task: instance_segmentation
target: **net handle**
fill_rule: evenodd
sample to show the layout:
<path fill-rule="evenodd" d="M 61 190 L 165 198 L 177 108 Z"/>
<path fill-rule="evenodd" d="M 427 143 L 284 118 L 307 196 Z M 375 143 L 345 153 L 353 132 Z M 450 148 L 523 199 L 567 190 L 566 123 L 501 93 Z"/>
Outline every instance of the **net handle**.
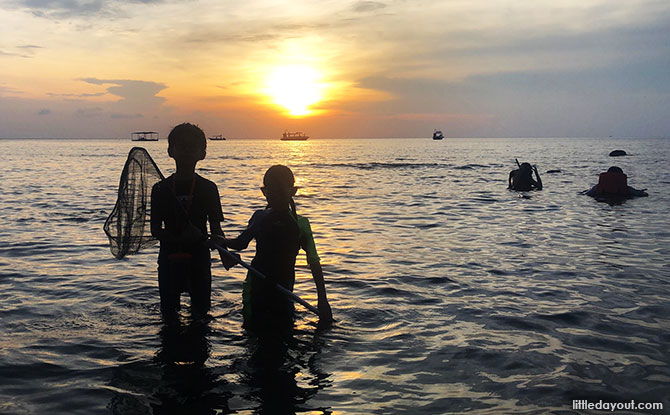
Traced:
<path fill-rule="evenodd" d="M 224 247 L 215 243 L 212 245 L 221 253 L 227 256 L 248 270 L 264 280 L 269 280 L 264 274 L 242 260 L 239 255 L 233 254 Z M 318 309 L 288 289 L 277 283 L 274 287 L 291 299 L 291 300 L 300 304 L 316 315 L 320 317 Z"/>

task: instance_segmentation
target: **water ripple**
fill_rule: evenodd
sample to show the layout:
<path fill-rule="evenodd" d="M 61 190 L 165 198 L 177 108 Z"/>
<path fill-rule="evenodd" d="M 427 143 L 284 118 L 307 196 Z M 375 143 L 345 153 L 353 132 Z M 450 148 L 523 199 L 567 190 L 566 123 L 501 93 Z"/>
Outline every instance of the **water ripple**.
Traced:
<path fill-rule="evenodd" d="M 101 226 L 115 201 L 119 174 L 131 143 L 111 140 L 65 141 L 0 140 L 3 157 L 0 229 L 0 412 L 14 414 L 51 413 L 259 413 L 264 412 L 372 414 L 394 413 L 570 414 L 573 399 L 662 402 L 669 408 L 670 358 L 666 348 L 670 340 L 670 234 L 667 230 L 670 182 L 665 180 L 669 140 L 515 139 L 450 139 L 440 143 L 416 140 L 328 140 L 299 143 L 245 140 L 210 143 L 199 172 L 218 184 L 225 216 L 224 229 L 231 236 L 243 230 L 252 212 L 265 206 L 259 188 L 265 168 L 283 162 L 293 169 L 300 189 L 296 201 L 299 213 L 309 217 L 322 261 L 330 299 L 337 321 L 332 330 L 317 329 L 316 318 L 299 307 L 295 334 L 286 344 L 286 361 L 269 371 L 257 364 L 254 340 L 243 332 L 240 300 L 245 270 L 213 267 L 212 320 L 204 327 L 189 319 L 186 295 L 180 330 L 167 333 L 159 318 L 156 272 L 157 246 L 119 262 L 111 257 Z M 635 187 L 650 187 L 650 196 L 611 206 L 581 195 L 611 163 L 606 148 L 628 148 L 635 158 L 617 160 Z M 509 192 L 505 182 L 516 158 L 537 163 L 541 171 L 560 170 L 543 176 L 543 192 Z M 316 293 L 304 255 L 298 256 L 296 292 L 315 304 Z M 165 175 L 175 170 L 162 142 L 146 144 Z M 253 245 L 242 257 L 252 258 Z"/>

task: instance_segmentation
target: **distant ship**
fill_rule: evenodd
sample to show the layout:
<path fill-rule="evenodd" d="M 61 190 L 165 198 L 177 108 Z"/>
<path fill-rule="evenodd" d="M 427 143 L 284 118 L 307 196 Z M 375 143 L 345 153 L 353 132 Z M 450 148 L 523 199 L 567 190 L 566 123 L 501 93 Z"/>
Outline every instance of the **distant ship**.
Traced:
<path fill-rule="evenodd" d="M 304 141 L 306 140 L 310 137 L 301 132 L 287 132 L 287 131 L 283 133 L 281 140 L 284 141 Z"/>
<path fill-rule="evenodd" d="M 137 131 L 139 132 L 135 132 L 131 133 L 131 140 L 134 141 L 157 141 L 159 140 L 159 136 L 157 132 L 151 131 Z"/>
<path fill-rule="evenodd" d="M 434 141 L 435 140 L 441 140 L 444 138 L 443 134 L 441 130 L 435 130 L 432 137 Z"/>
<path fill-rule="evenodd" d="M 223 135 L 219 134 L 220 135 L 217 135 L 209 137 L 209 140 L 216 140 L 214 141 L 226 140 L 226 139 Z"/>

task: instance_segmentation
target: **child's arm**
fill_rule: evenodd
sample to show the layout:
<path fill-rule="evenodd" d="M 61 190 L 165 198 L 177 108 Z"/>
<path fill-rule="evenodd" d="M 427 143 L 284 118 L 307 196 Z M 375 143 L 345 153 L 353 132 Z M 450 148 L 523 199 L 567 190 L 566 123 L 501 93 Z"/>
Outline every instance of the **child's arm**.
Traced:
<path fill-rule="evenodd" d="M 244 235 L 242 234 L 236 238 L 232 239 L 225 239 L 225 245 L 230 248 L 236 250 L 243 250 L 247 248 L 250 241 L 251 240 L 243 239 L 239 239 Z"/>
<path fill-rule="evenodd" d="M 648 189 L 636 189 L 630 186 L 627 186 L 628 191 L 630 196 L 643 197 L 649 196 L 647 195 L 649 194 L 645 191 Z"/>
<path fill-rule="evenodd" d="M 537 190 L 542 190 L 543 187 L 541 179 L 536 166 L 533 166 L 536 178 L 537 178 L 536 187 Z"/>
<path fill-rule="evenodd" d="M 151 212 L 150 221 L 151 235 L 163 243 L 177 243 L 177 238 L 169 232 L 163 228 L 163 219 L 162 206 L 160 205 L 159 188 L 158 183 L 152 187 L 150 203 Z"/>
<path fill-rule="evenodd" d="M 221 225 L 219 221 L 214 221 L 210 220 L 211 241 L 215 244 L 222 244 L 225 240 L 225 236 L 223 230 L 221 229 Z M 237 263 L 232 261 L 227 255 L 220 251 L 219 252 L 220 258 L 222 263 L 227 270 Z M 211 242 L 209 247 L 216 250 L 216 248 Z"/>
<path fill-rule="evenodd" d="M 212 242 L 216 243 L 220 243 L 225 237 L 224 233 L 221 228 L 221 223 L 224 219 L 218 188 L 213 182 L 208 182 L 211 186 L 205 194 L 206 200 L 207 218 L 209 223 L 210 233 L 210 248 L 214 248 Z"/>
<path fill-rule="evenodd" d="M 310 265 L 311 272 L 316 285 L 318 302 L 317 307 L 319 311 L 319 322 L 330 324 L 333 321 L 332 310 L 328 302 L 322 268 L 319 262 L 317 262 Z"/>
<path fill-rule="evenodd" d="M 512 189 L 513 187 L 513 178 L 518 170 L 511 170 L 508 177 L 508 189 Z"/>
<path fill-rule="evenodd" d="M 308 219 L 298 215 L 298 224 L 301 234 L 301 244 L 307 255 L 307 260 L 316 286 L 318 303 L 317 307 L 319 311 L 319 320 L 323 323 L 329 324 L 333 321 L 331 308 L 328 302 L 322 268 L 320 263 L 320 259 L 317 253 L 312 231 Z"/>
<path fill-rule="evenodd" d="M 220 238 L 225 238 L 225 236 L 220 224 L 220 222 L 216 221 L 210 221 L 210 225 L 211 235 L 216 235 L 222 237 Z"/>
<path fill-rule="evenodd" d="M 223 231 L 221 228 L 221 222 L 224 220 L 218 188 L 212 182 L 213 190 L 207 193 L 211 199 L 207 202 L 208 209 L 207 213 L 210 231 L 210 237 L 208 243 L 209 249 L 218 249 L 217 245 L 225 245 L 225 236 Z M 233 266 L 237 264 L 237 261 L 223 251 L 219 250 L 220 259 L 225 269 L 228 270 Z"/>
<path fill-rule="evenodd" d="M 256 211 L 252 216 L 249 221 L 247 228 L 236 238 L 232 239 L 223 239 L 223 243 L 228 247 L 235 250 L 243 250 L 247 248 L 250 242 L 257 234 L 264 211 Z"/>
<path fill-rule="evenodd" d="M 584 192 L 585 195 L 591 196 L 595 196 L 597 193 L 597 184 L 592 187 L 592 188 L 587 191 Z"/>

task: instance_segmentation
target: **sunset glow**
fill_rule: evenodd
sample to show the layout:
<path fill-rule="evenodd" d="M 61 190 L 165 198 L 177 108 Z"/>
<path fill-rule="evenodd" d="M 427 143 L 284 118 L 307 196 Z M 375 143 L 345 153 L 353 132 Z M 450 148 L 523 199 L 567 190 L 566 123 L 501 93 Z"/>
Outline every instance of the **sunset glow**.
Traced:
<path fill-rule="evenodd" d="M 590 136 L 665 136 L 670 129 L 670 91 L 668 25 L 670 3 L 651 0 L 613 3 L 602 0 L 454 2 L 394 2 L 376 1 L 326 2 L 253 0 L 246 2 L 152 0 L 125 2 L 97 1 L 16 1 L 0 3 L 0 24 L 4 28 L 0 49 L 0 137 L 127 137 L 131 130 L 156 130 L 165 135 L 173 125 L 187 120 L 232 138 L 274 137 L 286 128 L 302 130 L 313 137 L 428 137 L 438 128 L 448 137 Z"/>
<path fill-rule="evenodd" d="M 319 74 L 312 68 L 305 66 L 283 66 L 275 69 L 268 77 L 266 93 L 273 99 L 274 103 L 285 108 L 291 116 L 304 116 L 309 115 L 312 111 L 309 107 L 318 102 L 322 97 L 322 91 L 323 87 L 319 83 Z"/>

